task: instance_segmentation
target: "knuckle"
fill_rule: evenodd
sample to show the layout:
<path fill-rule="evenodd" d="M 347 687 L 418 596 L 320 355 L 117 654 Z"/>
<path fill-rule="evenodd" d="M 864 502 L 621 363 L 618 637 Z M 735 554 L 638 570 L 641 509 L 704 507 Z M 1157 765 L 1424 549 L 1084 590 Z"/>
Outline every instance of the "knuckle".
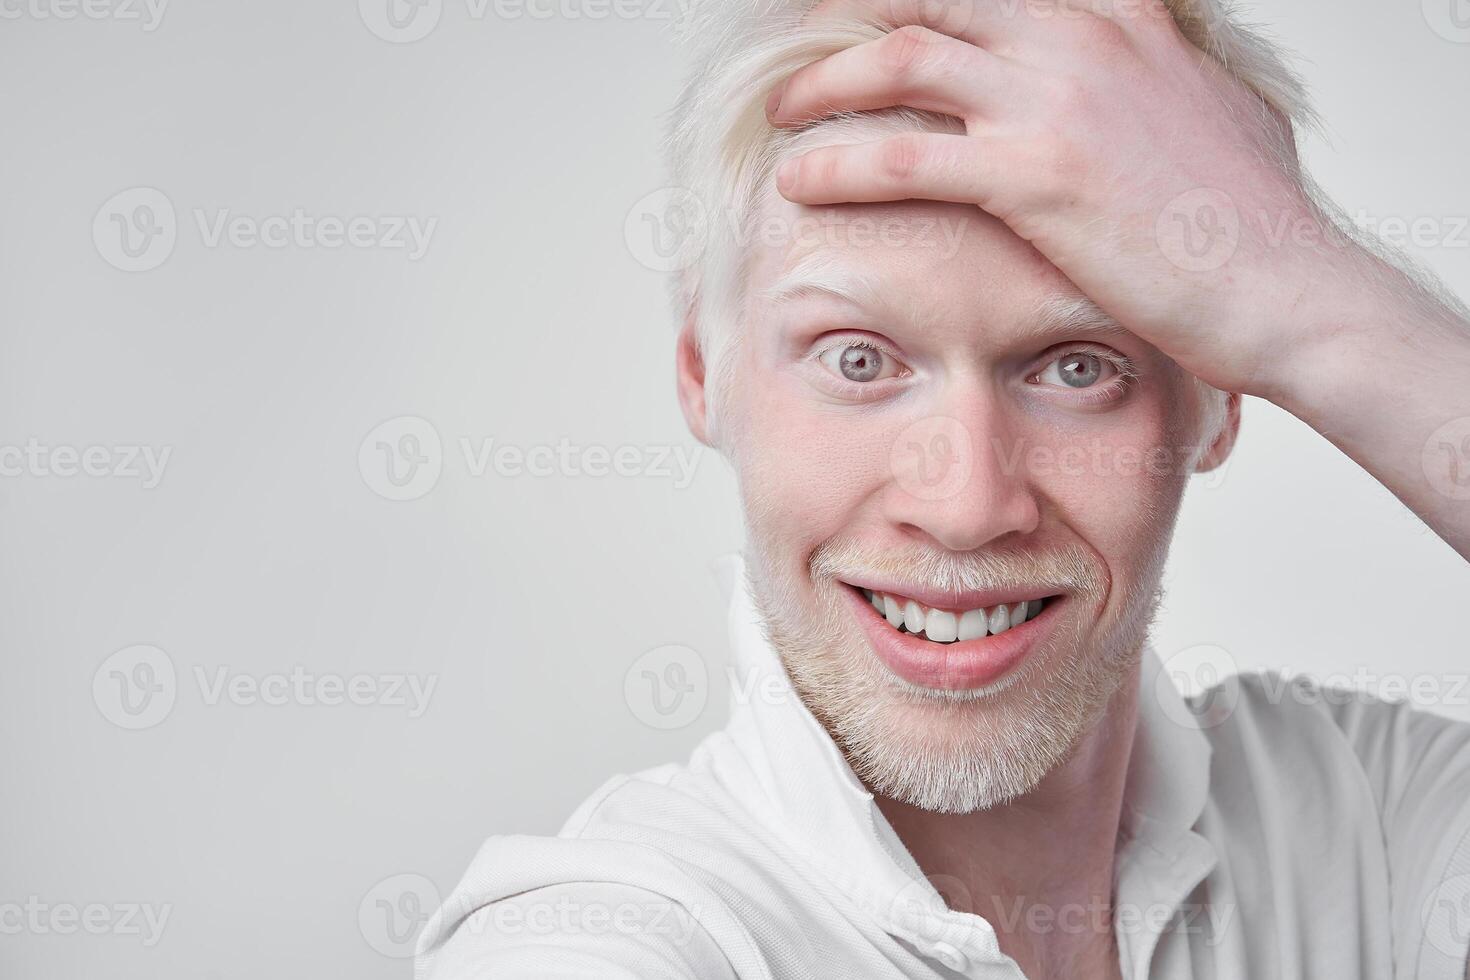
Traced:
<path fill-rule="evenodd" d="M 1065 75 L 1050 81 L 1050 101 L 1055 115 L 1065 120 L 1077 118 L 1086 115 L 1089 95 L 1088 88 L 1080 79 L 1070 75 Z"/>
<path fill-rule="evenodd" d="M 1171 33 L 1177 33 L 1180 29 L 1178 23 L 1175 19 L 1168 3 L 1163 0 L 1143 0 L 1136 19 L 1146 29 Z M 1194 6 L 1209 6 L 1207 5 L 1190 5 Z"/>
<path fill-rule="evenodd" d="M 918 172 L 922 162 L 923 146 L 915 135 L 901 135 L 887 140 L 882 147 L 877 163 L 881 176 L 891 183 L 904 184 L 913 178 Z"/>
<path fill-rule="evenodd" d="M 836 148 L 825 148 L 812 154 L 810 178 L 814 186 L 830 186 L 839 179 L 842 173 L 842 155 Z"/>
<path fill-rule="evenodd" d="M 921 71 L 926 61 L 933 54 L 934 42 L 933 32 L 920 25 L 906 25 L 889 33 L 881 49 L 886 69 L 890 75 L 902 79 L 912 77 Z"/>
<path fill-rule="evenodd" d="M 1045 184 L 1056 194 L 1073 194 L 1088 178 L 1086 161 L 1069 140 L 1060 135 L 1046 143 L 1038 169 L 1045 179 Z"/>
<path fill-rule="evenodd" d="M 1128 34 L 1124 27 L 1117 21 L 1103 16 L 1094 14 L 1083 18 L 1085 35 L 1090 45 L 1103 52 L 1113 52 L 1128 48 Z"/>

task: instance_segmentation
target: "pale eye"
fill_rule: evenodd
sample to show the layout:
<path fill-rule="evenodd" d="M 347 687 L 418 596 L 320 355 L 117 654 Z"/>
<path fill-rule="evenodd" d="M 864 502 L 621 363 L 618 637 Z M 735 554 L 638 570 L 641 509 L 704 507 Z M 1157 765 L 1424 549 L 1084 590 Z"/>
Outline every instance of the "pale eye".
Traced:
<path fill-rule="evenodd" d="M 852 344 L 836 347 L 822 353 L 820 359 L 827 368 L 850 382 L 867 383 L 895 376 L 899 368 L 897 361 L 876 348 L 865 344 Z"/>
<path fill-rule="evenodd" d="M 1079 389 L 1089 388 L 1101 381 L 1109 380 L 1118 373 L 1117 367 L 1104 357 L 1083 351 L 1073 351 L 1065 354 L 1049 363 L 1037 376 L 1038 380 L 1050 384 Z"/>

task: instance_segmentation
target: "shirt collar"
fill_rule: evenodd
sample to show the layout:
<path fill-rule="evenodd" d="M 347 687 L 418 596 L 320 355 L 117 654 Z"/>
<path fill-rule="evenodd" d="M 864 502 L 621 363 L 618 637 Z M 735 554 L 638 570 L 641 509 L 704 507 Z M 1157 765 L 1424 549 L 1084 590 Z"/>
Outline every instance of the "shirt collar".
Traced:
<path fill-rule="evenodd" d="M 937 924 L 948 942 L 964 940 L 971 953 L 1000 964 L 1012 962 L 999 952 L 993 929 L 981 917 L 948 912 L 942 899 L 911 857 L 827 731 L 799 698 L 769 641 L 749 590 L 742 558 L 734 553 L 722 560 L 721 577 L 730 593 L 729 629 L 734 663 L 728 733 L 760 791 L 763 804 L 815 867 L 877 917 L 892 933 L 922 945 L 918 937 L 932 938 Z M 1193 829 L 1205 807 L 1209 794 L 1211 747 L 1194 714 L 1173 683 L 1152 645 L 1142 648 L 1137 720 L 1126 781 L 1116 871 L 1118 901 L 1142 906 L 1181 902 L 1214 865 L 1214 850 Z M 1157 935 L 1119 935 L 1126 975 L 1145 975 Z"/>
<path fill-rule="evenodd" d="M 1137 719 L 1125 787 L 1118 848 L 1115 855 L 1115 907 L 1124 910 L 1128 917 L 1114 916 L 1123 977 L 1139 980 L 1148 976 L 1152 958 L 1162 933 L 1170 925 L 1143 914 L 1160 906 L 1176 910 L 1215 867 L 1219 858 L 1212 844 L 1195 829 L 1209 802 L 1213 745 L 1201 727 L 1201 719 L 1179 691 L 1165 665 L 1151 645 L 1144 644 L 1140 667 Z"/>
<path fill-rule="evenodd" d="M 1168 670 L 1150 643 L 1144 643 L 1139 672 L 1138 713 L 1124 795 L 1123 830 L 1132 836 L 1157 839 L 1174 837 L 1194 827 L 1205 807 L 1209 794 L 1212 745 L 1200 727 L 1200 719 L 1176 687 Z"/>

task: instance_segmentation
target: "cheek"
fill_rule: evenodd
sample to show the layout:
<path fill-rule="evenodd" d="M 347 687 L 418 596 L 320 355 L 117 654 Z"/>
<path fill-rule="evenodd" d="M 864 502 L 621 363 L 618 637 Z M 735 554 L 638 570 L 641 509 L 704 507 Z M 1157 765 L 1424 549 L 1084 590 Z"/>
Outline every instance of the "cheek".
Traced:
<path fill-rule="evenodd" d="M 743 376 L 758 380 L 741 388 L 753 395 L 743 399 L 736 467 L 750 522 L 768 535 L 779 533 L 786 547 L 804 545 L 806 552 L 852 525 L 856 514 L 881 486 L 887 471 L 884 435 L 888 428 L 881 420 L 815 400 L 800 380 L 764 377 L 752 372 Z"/>
<path fill-rule="evenodd" d="M 1038 450 L 1029 461 L 1032 484 L 1058 509 L 1058 516 L 1102 555 L 1114 577 L 1131 577 L 1150 567 L 1167 545 L 1191 463 L 1191 455 L 1162 400 L 1154 400 L 1054 429 L 1037 439 Z"/>

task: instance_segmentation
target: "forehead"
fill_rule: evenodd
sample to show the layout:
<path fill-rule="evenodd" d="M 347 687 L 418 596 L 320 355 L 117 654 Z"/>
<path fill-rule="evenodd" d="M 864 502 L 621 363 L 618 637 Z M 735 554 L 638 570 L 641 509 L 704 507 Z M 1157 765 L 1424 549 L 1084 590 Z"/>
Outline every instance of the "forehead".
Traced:
<path fill-rule="evenodd" d="M 750 231 L 746 257 L 748 301 L 780 307 L 813 296 L 840 296 L 858 305 L 896 315 L 920 315 L 929 320 L 949 314 L 973 324 L 982 308 L 987 318 L 1024 319 L 1049 302 L 1081 298 L 1080 292 L 1041 254 L 998 219 L 970 204 L 916 200 L 809 207 L 792 203 L 775 191 L 773 182 L 762 191 Z M 874 134 L 843 133 L 839 138 L 822 140 L 815 129 L 786 156 L 817 146 L 876 138 Z"/>

